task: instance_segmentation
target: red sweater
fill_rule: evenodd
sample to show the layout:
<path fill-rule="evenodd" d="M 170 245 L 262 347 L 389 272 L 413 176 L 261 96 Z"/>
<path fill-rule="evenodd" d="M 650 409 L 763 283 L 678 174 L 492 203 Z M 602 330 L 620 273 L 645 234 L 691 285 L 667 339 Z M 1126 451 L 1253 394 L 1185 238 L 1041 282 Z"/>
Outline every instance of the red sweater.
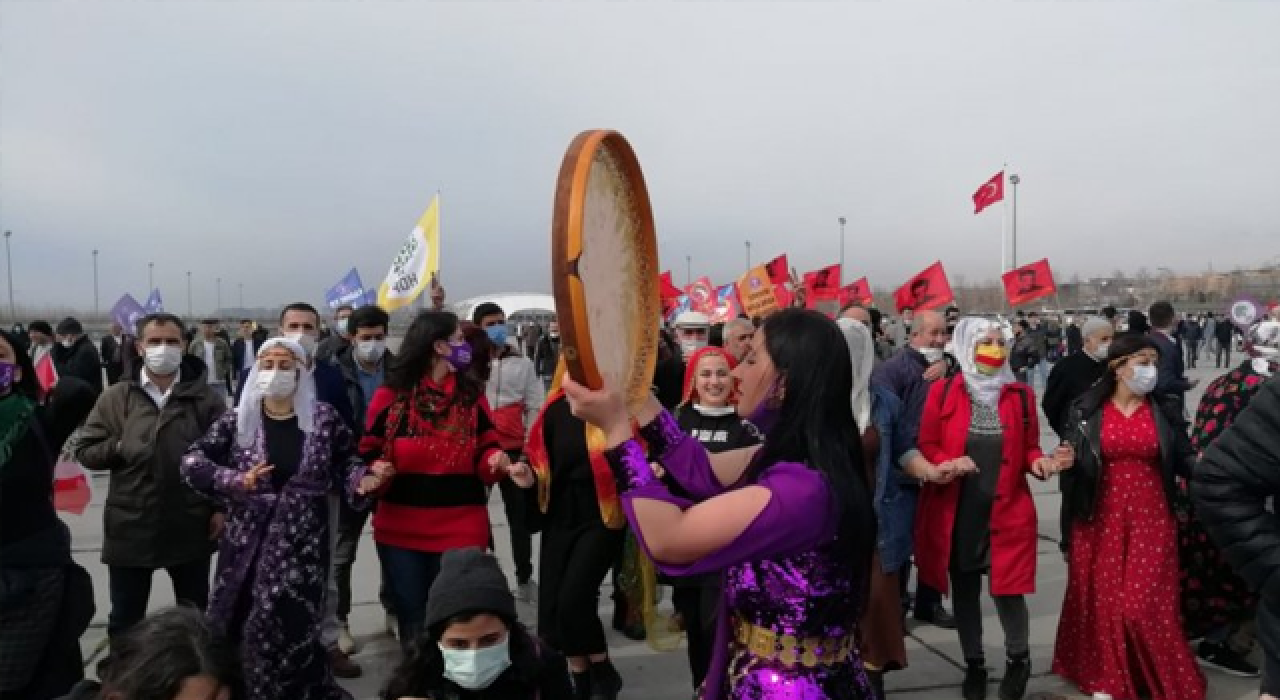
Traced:
<path fill-rule="evenodd" d="M 392 462 L 397 473 L 380 497 L 373 520 L 375 542 L 416 551 L 440 552 L 467 547 L 487 547 L 490 537 L 487 488 L 505 476 L 490 472 L 488 458 L 500 450 L 488 406 L 482 394 L 474 404 L 462 404 L 455 399 L 456 381 L 451 373 L 440 386 L 425 382 L 410 396 L 385 387 L 377 389 L 368 408 L 366 432 L 360 443 L 360 453 L 370 462 L 382 458 Z M 414 405 L 429 401 L 439 407 L 435 420 L 424 419 Z M 388 439 L 393 418 L 397 419 L 390 445 Z"/>

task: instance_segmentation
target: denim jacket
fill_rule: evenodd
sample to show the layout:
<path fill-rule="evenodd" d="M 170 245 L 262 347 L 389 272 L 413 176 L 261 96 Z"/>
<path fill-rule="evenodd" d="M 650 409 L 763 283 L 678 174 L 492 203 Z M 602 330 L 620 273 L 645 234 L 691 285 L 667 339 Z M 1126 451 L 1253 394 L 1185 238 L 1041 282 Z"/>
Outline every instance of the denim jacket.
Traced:
<path fill-rule="evenodd" d="M 896 465 L 897 458 L 911 446 L 905 421 L 900 420 L 902 405 L 892 391 L 882 386 L 872 386 L 872 420 L 880 437 L 880 449 L 875 458 L 876 474 L 874 505 L 877 516 L 877 546 L 882 569 L 886 574 L 899 571 L 911 556 L 914 521 L 918 491 L 901 487 L 903 477 Z"/>

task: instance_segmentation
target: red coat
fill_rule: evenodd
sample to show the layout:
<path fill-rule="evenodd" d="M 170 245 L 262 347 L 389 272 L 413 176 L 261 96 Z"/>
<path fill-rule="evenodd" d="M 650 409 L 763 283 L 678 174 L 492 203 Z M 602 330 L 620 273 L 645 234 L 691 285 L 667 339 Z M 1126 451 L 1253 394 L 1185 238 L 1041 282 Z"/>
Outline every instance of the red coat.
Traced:
<path fill-rule="evenodd" d="M 991 591 L 993 595 L 1019 595 L 1034 593 L 1038 539 L 1036 509 L 1026 477 L 1033 462 L 1043 456 L 1039 443 L 1039 430 L 1034 393 L 1029 386 L 1017 382 L 1006 385 L 1001 394 L 998 407 L 1004 431 L 1002 466 L 997 485 L 990 526 L 991 552 Z M 925 484 L 921 492 L 915 524 L 915 552 L 921 581 L 946 594 L 949 590 L 949 569 L 953 532 L 961 481 L 956 479 L 948 485 Z M 971 401 L 961 377 L 933 383 L 926 400 L 919 433 L 918 446 L 924 457 L 936 464 L 965 455 L 971 417 Z M 949 381 L 952 385 L 943 403 L 943 392 Z M 1028 416 L 1024 422 L 1024 405 Z M 1021 399 L 1017 392 L 1026 392 Z"/>

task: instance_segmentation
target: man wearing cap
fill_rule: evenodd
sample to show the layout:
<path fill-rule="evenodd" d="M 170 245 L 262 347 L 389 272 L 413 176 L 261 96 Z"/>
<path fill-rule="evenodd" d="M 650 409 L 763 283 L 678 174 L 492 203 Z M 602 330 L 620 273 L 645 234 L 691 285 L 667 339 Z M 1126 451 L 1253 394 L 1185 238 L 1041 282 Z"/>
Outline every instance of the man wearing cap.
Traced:
<path fill-rule="evenodd" d="M 52 350 L 52 357 L 58 376 L 71 376 L 86 382 L 92 387 L 97 394 L 101 394 L 103 387 L 103 374 L 100 357 L 94 345 L 86 335 L 80 322 L 76 318 L 68 317 L 59 323 L 56 330 L 58 344 Z"/>
<path fill-rule="evenodd" d="M 209 385 L 225 402 L 229 392 L 229 385 L 233 363 L 231 349 L 227 342 L 217 335 L 219 322 L 215 319 L 205 319 L 201 324 L 201 335 L 192 341 L 188 348 L 188 353 L 202 360 L 206 367 L 206 375 Z"/>
<path fill-rule="evenodd" d="M 685 361 L 700 349 L 707 346 L 709 338 L 710 320 L 706 314 L 696 311 L 686 311 L 678 315 L 673 325 L 678 343 Z"/>

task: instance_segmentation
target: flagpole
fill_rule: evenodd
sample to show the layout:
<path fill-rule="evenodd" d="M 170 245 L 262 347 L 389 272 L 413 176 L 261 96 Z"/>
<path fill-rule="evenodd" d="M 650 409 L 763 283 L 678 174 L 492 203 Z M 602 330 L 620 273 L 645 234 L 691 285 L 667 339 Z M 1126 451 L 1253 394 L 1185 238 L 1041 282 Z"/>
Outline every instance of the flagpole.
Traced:
<path fill-rule="evenodd" d="M 1016 173 L 1009 176 L 1009 180 L 1011 185 L 1012 205 L 1011 234 L 1011 254 L 1010 267 L 1015 269 L 1018 265 L 1017 244 L 1017 188 L 1020 183 L 1020 176 Z"/>
<path fill-rule="evenodd" d="M 1000 248 L 1001 253 L 1000 262 L 1000 275 L 1009 270 L 1008 261 L 1008 246 L 1007 246 L 1009 206 L 1008 205 L 1009 201 L 1007 197 L 1001 197 L 1002 209 Z M 1007 181 L 1007 163 L 1002 165 L 1001 178 Z M 1006 183 L 1002 182 L 1002 191 Z"/>

